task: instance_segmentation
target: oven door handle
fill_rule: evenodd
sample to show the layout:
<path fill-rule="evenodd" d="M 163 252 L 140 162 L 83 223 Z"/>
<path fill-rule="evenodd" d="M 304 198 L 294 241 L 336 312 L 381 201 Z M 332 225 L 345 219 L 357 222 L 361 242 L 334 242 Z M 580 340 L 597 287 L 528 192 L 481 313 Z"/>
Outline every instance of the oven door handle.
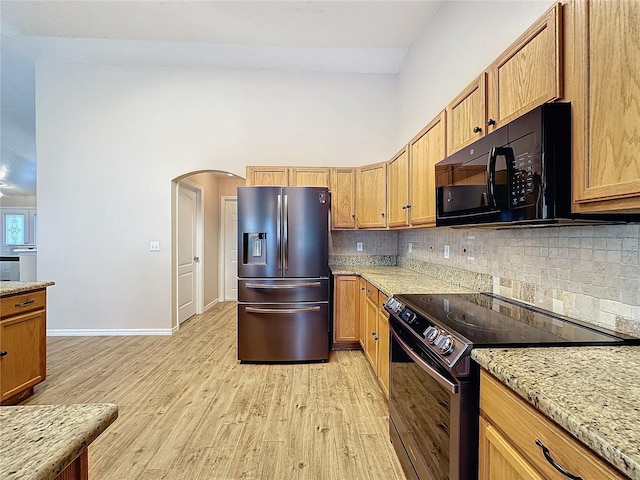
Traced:
<path fill-rule="evenodd" d="M 458 394 L 459 387 L 445 378 L 438 372 L 415 353 L 404 340 L 402 340 L 396 332 L 391 328 L 391 332 L 393 336 L 398 342 L 409 356 L 414 361 L 430 375 L 435 380 L 441 385 L 449 390 L 453 394 Z"/>

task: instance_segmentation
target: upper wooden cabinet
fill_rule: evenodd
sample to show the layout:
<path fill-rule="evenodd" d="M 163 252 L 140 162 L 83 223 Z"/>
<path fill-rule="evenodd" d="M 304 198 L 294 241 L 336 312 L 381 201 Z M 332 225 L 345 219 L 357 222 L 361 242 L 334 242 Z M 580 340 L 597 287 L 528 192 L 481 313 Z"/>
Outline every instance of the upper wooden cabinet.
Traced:
<path fill-rule="evenodd" d="M 387 172 L 387 163 L 381 163 L 360 167 L 358 171 L 356 189 L 357 200 L 356 207 L 357 212 L 356 217 L 358 228 L 382 228 L 386 227 L 386 202 L 387 194 L 386 190 Z"/>
<path fill-rule="evenodd" d="M 411 225 L 435 225 L 435 205 L 436 201 L 435 182 L 435 164 L 446 157 L 446 114 L 444 110 L 409 142 L 408 149 L 410 165 L 409 172 L 409 203 L 410 221 Z"/>
<path fill-rule="evenodd" d="M 330 169 L 327 167 L 291 167 L 289 170 L 289 186 L 301 186 L 324 187 L 329 187 L 330 183 Z"/>
<path fill-rule="evenodd" d="M 487 116 L 486 103 L 486 73 L 483 73 L 459 94 L 446 108 L 448 122 L 447 143 L 447 154 L 449 155 L 472 143 L 482 137 L 485 133 L 485 125 Z"/>
<path fill-rule="evenodd" d="M 246 171 L 246 186 L 288 186 L 288 167 L 261 167 L 247 166 Z"/>
<path fill-rule="evenodd" d="M 516 40 L 487 70 L 487 103 L 488 117 L 484 125 L 489 133 L 538 106 L 542 104 L 562 97 L 562 5 L 556 4 L 551 8 Z"/>
<path fill-rule="evenodd" d="M 573 210 L 577 213 L 640 213 L 640 92 L 640 36 L 637 31 L 640 14 L 640 1 L 596 1 L 576 0 L 564 5 L 565 33 L 565 97 L 572 105 Z"/>
<path fill-rule="evenodd" d="M 389 162 L 387 168 L 388 192 L 388 227 L 409 226 L 409 211 L 410 207 L 409 198 L 409 156 L 406 145 Z"/>
<path fill-rule="evenodd" d="M 356 172 L 355 168 L 337 168 L 331 168 L 331 181 L 330 185 L 331 193 L 331 220 L 333 229 L 354 229 L 356 225 L 355 198 Z"/>
<path fill-rule="evenodd" d="M 246 169 L 246 186 L 308 186 L 329 187 L 330 171 L 329 167 L 276 167 L 248 166 Z"/>

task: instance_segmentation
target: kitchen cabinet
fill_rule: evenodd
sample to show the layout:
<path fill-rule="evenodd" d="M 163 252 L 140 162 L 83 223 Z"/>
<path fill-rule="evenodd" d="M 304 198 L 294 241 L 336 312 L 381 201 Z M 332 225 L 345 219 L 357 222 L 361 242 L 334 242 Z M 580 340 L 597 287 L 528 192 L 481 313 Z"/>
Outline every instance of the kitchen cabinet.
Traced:
<path fill-rule="evenodd" d="M 88 480 L 89 477 L 88 472 L 88 449 L 84 448 L 79 456 L 74 460 L 60 473 L 53 480 Z"/>
<path fill-rule="evenodd" d="M 390 336 L 389 332 L 388 315 L 382 306 L 388 297 L 371 284 L 366 281 L 366 312 L 365 319 L 366 325 L 364 343 L 364 351 L 387 399 L 389 395 L 389 344 Z"/>
<path fill-rule="evenodd" d="M 356 189 L 357 200 L 356 207 L 356 218 L 358 228 L 385 228 L 387 224 L 386 215 L 387 187 L 387 166 L 385 162 L 364 166 L 358 169 Z"/>
<path fill-rule="evenodd" d="M 34 386 L 46 379 L 46 290 L 42 289 L 29 292 L 12 295 L 0 298 L 0 404 L 5 405 L 18 403 L 32 394 Z"/>
<path fill-rule="evenodd" d="M 360 346 L 359 339 L 359 276 L 353 275 L 338 275 L 334 277 L 334 316 L 333 339 L 333 349 L 339 349 L 357 348 Z"/>
<path fill-rule="evenodd" d="M 487 116 L 486 105 L 486 73 L 482 73 L 455 98 L 446 108 L 446 113 L 448 125 L 447 138 L 447 155 L 450 155 L 481 138 L 485 133 L 485 125 Z"/>
<path fill-rule="evenodd" d="M 355 193 L 356 181 L 356 168 L 331 168 L 331 180 L 330 184 L 331 196 L 331 215 L 332 229 L 356 229 Z"/>
<path fill-rule="evenodd" d="M 573 211 L 577 213 L 640 213 L 640 156 L 638 148 L 640 141 L 640 37 L 638 33 L 638 19 L 640 15 L 640 1 L 605 2 L 601 1 L 573 0 L 564 6 L 565 58 L 565 99 L 572 104 L 572 172 Z"/>
<path fill-rule="evenodd" d="M 289 186 L 306 186 L 325 187 L 329 188 L 330 184 L 330 169 L 327 167 L 291 167 L 289 170 Z"/>
<path fill-rule="evenodd" d="M 479 480 L 537 480 L 566 478 L 545 457 L 542 446 L 547 449 L 546 455 L 571 474 L 586 479 L 611 480 L 621 480 L 625 478 L 587 448 L 519 397 L 513 392 L 484 370 L 481 369 L 479 453 Z"/>
<path fill-rule="evenodd" d="M 366 308 L 367 304 L 367 296 L 366 281 L 362 277 L 358 277 L 358 313 L 359 311 L 358 320 L 359 318 L 358 327 L 358 336 L 360 345 L 363 350 L 365 349 L 366 331 L 367 327 L 366 322 L 366 316 L 367 312 Z"/>
<path fill-rule="evenodd" d="M 409 225 L 409 212 L 411 206 L 409 200 L 410 191 L 409 186 L 409 156 L 406 145 L 389 161 L 387 168 L 388 194 L 388 227 L 400 227 Z"/>
<path fill-rule="evenodd" d="M 488 132 L 501 127 L 516 118 L 542 104 L 562 97 L 562 6 L 558 3 L 551 8 L 530 27 L 501 55 L 493 63 L 487 71 L 487 101 L 488 117 L 484 125 Z"/>
<path fill-rule="evenodd" d="M 409 216 L 411 225 L 435 225 L 436 210 L 435 171 L 435 164 L 446 157 L 446 112 L 444 110 L 413 138 L 408 144 L 409 162 Z"/>
<path fill-rule="evenodd" d="M 329 187 L 330 171 L 328 167 L 277 167 L 270 166 L 266 167 L 258 166 L 247 166 L 246 171 L 246 186 L 310 186 Z"/>

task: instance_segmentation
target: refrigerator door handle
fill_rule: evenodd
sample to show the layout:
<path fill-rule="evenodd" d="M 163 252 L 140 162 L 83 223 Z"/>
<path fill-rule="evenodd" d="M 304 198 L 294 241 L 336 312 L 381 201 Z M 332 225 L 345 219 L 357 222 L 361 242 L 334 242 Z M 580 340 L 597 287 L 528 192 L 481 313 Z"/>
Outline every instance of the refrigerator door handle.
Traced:
<path fill-rule="evenodd" d="M 277 269 L 280 270 L 282 269 L 282 262 L 281 239 L 281 226 L 282 218 L 281 220 L 282 202 L 282 197 L 279 193 L 277 196 L 277 204 L 276 227 L 276 242 L 278 247 L 277 252 Z"/>
<path fill-rule="evenodd" d="M 283 225 L 283 267 L 285 271 L 288 269 L 287 262 L 288 264 L 288 195 L 284 194 L 284 202 Z"/>
<path fill-rule="evenodd" d="M 320 306 L 315 306 L 314 307 L 294 308 L 266 308 L 246 307 L 245 310 L 247 313 L 270 314 L 296 314 L 304 312 L 315 312 L 320 311 Z"/>
<path fill-rule="evenodd" d="M 284 289 L 307 288 L 318 288 L 322 286 L 321 282 L 310 282 L 308 283 L 286 284 L 263 284 L 247 283 L 245 288 L 256 289 Z"/>

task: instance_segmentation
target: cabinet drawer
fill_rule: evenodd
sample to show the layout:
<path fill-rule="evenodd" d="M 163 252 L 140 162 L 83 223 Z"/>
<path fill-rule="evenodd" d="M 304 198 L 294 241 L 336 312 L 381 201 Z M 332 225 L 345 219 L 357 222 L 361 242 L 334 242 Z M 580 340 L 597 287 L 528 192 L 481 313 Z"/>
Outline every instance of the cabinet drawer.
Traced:
<path fill-rule="evenodd" d="M 378 289 L 368 282 L 366 282 L 366 290 L 367 298 L 371 300 L 375 305 L 378 305 L 378 297 L 379 293 Z"/>
<path fill-rule="evenodd" d="M 489 374 L 481 370 L 481 390 L 480 403 L 481 415 L 502 432 L 516 450 L 534 466 L 546 478 L 564 478 L 544 457 L 541 447 L 535 444 L 537 439 L 549 449 L 548 454 L 561 466 L 572 474 L 586 479 L 613 480 L 622 480 L 624 477 L 618 473 L 590 450 L 572 437 L 563 429 L 544 416 Z"/>
<path fill-rule="evenodd" d="M 39 290 L 0 298 L 0 310 L 2 319 L 10 316 L 40 309 L 44 309 L 46 304 L 46 289 Z"/>

